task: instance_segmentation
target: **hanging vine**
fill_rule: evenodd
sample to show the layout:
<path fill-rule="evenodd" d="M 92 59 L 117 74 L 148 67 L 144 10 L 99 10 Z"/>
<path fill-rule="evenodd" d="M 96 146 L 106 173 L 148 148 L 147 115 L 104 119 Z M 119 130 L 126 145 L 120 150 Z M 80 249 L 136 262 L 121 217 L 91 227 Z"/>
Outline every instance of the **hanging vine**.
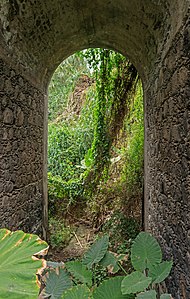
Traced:
<path fill-rule="evenodd" d="M 95 126 L 94 133 L 94 138 L 91 147 L 85 157 L 85 161 L 88 166 L 88 170 L 85 172 L 84 185 L 86 185 L 86 190 L 90 191 L 94 191 L 98 183 L 107 177 L 110 163 L 110 153 L 111 147 L 115 139 L 117 139 L 119 132 L 122 129 L 124 120 L 127 114 L 129 114 L 131 103 L 135 94 L 137 85 L 139 78 L 136 69 L 128 60 L 118 53 L 105 49 L 90 49 L 83 53 L 93 71 L 94 71 L 96 79 L 96 90 L 97 104 L 94 113 Z"/>

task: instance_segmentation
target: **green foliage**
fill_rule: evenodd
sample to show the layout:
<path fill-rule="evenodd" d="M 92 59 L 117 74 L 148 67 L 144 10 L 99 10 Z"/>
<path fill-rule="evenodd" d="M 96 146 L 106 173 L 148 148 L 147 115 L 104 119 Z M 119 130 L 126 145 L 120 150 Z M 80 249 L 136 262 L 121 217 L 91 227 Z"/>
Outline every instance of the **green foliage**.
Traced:
<path fill-rule="evenodd" d="M 172 261 L 165 261 L 159 264 L 154 265 L 150 267 L 149 276 L 152 277 L 152 281 L 155 285 L 155 283 L 159 283 L 165 280 L 168 276 L 171 270 L 172 266 Z"/>
<path fill-rule="evenodd" d="M 120 262 L 120 258 L 122 260 L 124 256 L 122 255 L 117 256 L 112 253 L 113 252 L 107 251 L 103 258 L 100 262 L 100 266 L 101 265 L 104 267 L 111 267 L 111 271 L 110 272 L 114 274 L 117 273 L 120 269 L 119 265 L 117 264 Z"/>
<path fill-rule="evenodd" d="M 69 227 L 65 227 L 64 223 L 59 220 L 58 220 L 54 218 L 50 217 L 49 222 L 50 240 L 49 240 L 52 247 L 61 247 L 69 242 L 69 241 L 71 237 L 71 230 Z"/>
<path fill-rule="evenodd" d="M 121 288 L 122 294 L 127 294 L 136 293 L 140 292 L 144 290 L 149 286 L 152 281 L 152 278 L 150 277 L 146 277 L 143 273 L 136 271 L 127 276 L 122 280 Z"/>
<path fill-rule="evenodd" d="M 158 250 L 159 245 L 155 238 L 148 233 L 142 231 L 136 238 L 131 249 L 131 256 L 133 256 L 132 263 L 135 269 L 139 269 L 126 276 L 118 276 L 110 278 L 107 275 L 101 283 L 95 277 L 97 273 L 96 270 L 100 265 L 103 267 L 111 267 L 118 265 L 125 275 L 127 275 L 125 269 L 121 266 L 120 261 L 123 257 L 119 256 L 119 257 L 108 251 L 108 244 L 109 240 L 107 236 L 103 236 L 92 245 L 85 254 L 82 262 L 74 261 L 66 263 L 66 269 L 70 274 L 72 280 L 79 285 L 64 292 L 62 298 L 73 299 L 78 295 L 79 297 L 83 294 L 84 298 L 101 299 L 131 299 L 135 298 L 142 299 L 151 299 L 160 298 L 158 299 L 170 298 L 170 294 L 162 294 L 158 297 L 154 288 L 168 276 L 173 262 L 161 262 L 160 250 Z M 147 262 L 147 253 L 151 255 Z M 91 268 L 91 271 L 87 270 L 86 267 Z M 48 286 L 48 281 L 46 281 L 46 289 Z M 92 289 L 89 290 L 86 285 Z"/>
<path fill-rule="evenodd" d="M 94 71 L 95 69 L 97 104 L 94 113 L 95 124 L 94 137 L 91 148 L 88 152 L 86 157 L 88 162 L 91 161 L 91 167 L 86 174 L 87 178 L 86 181 L 90 180 L 92 191 L 94 191 L 99 181 L 107 176 L 110 164 L 111 147 L 119 132 L 122 129 L 124 120 L 129 111 L 129 107 L 132 99 L 129 95 L 135 94 L 138 77 L 136 70 L 123 56 L 110 50 L 104 49 L 89 49 L 83 53 Z M 87 185 L 89 189 L 89 184 L 87 184 Z"/>
<path fill-rule="evenodd" d="M 141 232 L 134 241 L 132 246 L 131 249 L 131 260 L 135 270 L 142 271 L 143 271 L 151 267 L 160 263 L 161 263 L 162 258 L 162 254 L 161 249 L 158 243 L 155 238 L 154 238 L 149 234 L 145 232 Z"/>
<path fill-rule="evenodd" d="M 59 273 L 57 273 L 54 271 L 49 272 L 47 275 L 48 275 L 46 279 L 46 285 L 43 291 L 43 298 L 55 299 L 59 299 L 65 290 L 69 289 L 72 285 L 72 281 L 67 272 L 65 272 L 62 268 L 61 270 L 60 268 Z"/>
<path fill-rule="evenodd" d="M 49 122 L 48 147 L 48 184 L 50 204 L 50 211 L 54 216 L 56 213 L 56 206 L 55 201 L 60 200 L 64 201 L 68 205 L 83 197 L 83 178 L 82 176 L 86 168 L 86 166 L 82 164 L 86 153 L 90 147 L 93 139 L 93 117 L 92 112 L 94 105 L 94 99 L 90 98 L 84 104 L 80 113 L 80 117 L 69 119 L 66 116 L 64 120 L 57 120 Z M 61 202 L 59 201 L 59 208 Z M 90 90 L 88 94 L 91 94 Z"/>
<path fill-rule="evenodd" d="M 161 294 L 158 298 L 154 287 L 165 279 L 171 269 L 172 262 L 162 262 L 158 243 L 153 236 L 144 232 L 137 236 L 131 249 L 132 261 L 134 268 L 140 269 L 126 276 L 119 276 L 112 278 L 106 278 L 99 286 L 94 276 L 96 273 L 96 266 L 101 264 L 106 266 L 113 265 L 114 254 L 108 253 L 108 236 L 103 236 L 90 247 L 81 262 L 78 261 L 68 262 L 65 269 L 62 269 L 62 265 L 55 269 L 53 264 L 53 269 L 48 269 L 44 271 L 42 281 L 45 279 L 45 287 L 42 291 L 41 298 L 47 298 L 56 299 L 60 298 L 71 299 L 79 298 L 106 299 L 130 299 L 137 298 L 142 299 L 147 298 L 154 299 L 156 298 L 163 299 L 170 298 L 170 294 Z M 47 244 L 39 239 L 34 235 L 26 234 L 20 231 L 12 233 L 5 229 L 0 229 L 0 247 L 1 251 L 0 258 L 0 283 L 1 299 L 7 298 L 7 293 L 10 298 L 27 298 L 35 299 L 37 295 L 37 288 L 34 279 L 37 267 L 41 266 L 40 262 L 31 260 L 31 255 L 38 254 L 41 250 L 46 248 Z M 72 287 L 74 283 L 79 282 L 79 285 Z M 92 268 L 92 272 L 85 267 Z M 148 252 L 151 258 L 146 257 Z M 135 261 L 135 256 L 140 262 Z M 92 287 L 89 290 L 87 286 Z M 142 253 L 139 252 L 142 248 Z M 116 258 L 117 262 L 120 260 Z"/>
<path fill-rule="evenodd" d="M 154 290 L 151 290 L 149 291 L 144 292 L 136 295 L 138 296 L 135 298 L 140 299 L 156 299 L 156 291 Z"/>
<path fill-rule="evenodd" d="M 137 294 L 136 298 L 139 299 L 157 299 L 157 295 L 155 290 L 149 290 L 151 291 L 147 291 L 142 293 Z M 169 294 L 162 294 L 160 297 L 160 299 L 172 299 L 171 295 Z"/>
<path fill-rule="evenodd" d="M 36 260 L 32 259 L 32 256 L 47 248 L 47 243 L 40 240 L 38 236 L 30 234 L 27 234 L 21 231 L 11 232 L 6 229 L 0 229 L 0 295 L 1 299 L 7 298 L 14 299 L 36 299 L 39 292 L 39 289 L 37 285 L 36 273 L 38 268 L 42 267 L 42 263 L 40 260 Z"/>
<path fill-rule="evenodd" d="M 108 267 L 105 267 L 101 265 L 101 260 L 99 263 L 95 264 L 93 268 L 94 268 L 93 271 L 93 281 L 92 279 L 93 285 L 97 286 L 105 280 L 108 276 Z"/>
<path fill-rule="evenodd" d="M 68 58 L 69 59 L 64 60 L 62 64 L 58 67 L 53 77 L 49 86 L 49 98 L 48 107 L 49 113 L 48 117 L 50 121 L 54 120 L 55 119 L 63 112 L 67 105 L 69 95 L 73 91 L 77 81 L 81 74 L 89 74 L 89 69 L 82 59 L 81 60 L 77 55 L 73 55 Z"/>
<path fill-rule="evenodd" d="M 98 239 L 90 248 L 85 254 L 83 258 L 83 264 L 87 266 L 89 269 L 92 268 L 93 265 L 101 261 L 102 259 L 105 255 L 107 251 L 109 243 L 109 237 L 106 235 L 99 239 Z"/>
<path fill-rule="evenodd" d="M 172 266 L 172 262 L 162 262 L 162 254 L 160 246 L 156 240 L 153 236 L 146 232 L 141 232 L 135 239 L 131 248 L 131 259 L 133 267 L 136 271 L 127 276 L 123 279 L 121 289 L 123 294 L 128 294 L 133 293 L 135 294 L 146 290 L 147 288 L 152 289 L 158 283 L 162 282 L 169 274 Z M 145 292 L 144 294 L 140 294 L 138 298 L 148 298 L 148 295 L 152 299 L 156 298 L 155 296 L 155 292 L 148 292 L 150 293 Z"/>
<path fill-rule="evenodd" d="M 65 263 L 67 269 L 72 275 L 76 280 L 91 287 L 92 283 L 92 272 L 86 268 L 86 267 L 82 262 L 78 261 L 73 261 Z"/>
<path fill-rule="evenodd" d="M 126 295 L 122 294 L 121 289 L 121 284 L 123 277 L 121 276 L 117 276 L 119 277 L 115 277 L 108 280 L 103 281 L 103 283 L 98 287 L 94 290 L 93 295 L 93 299 L 132 299 L 135 297 L 132 295 Z"/>
<path fill-rule="evenodd" d="M 65 181 L 72 179 L 78 178 L 82 172 L 82 170 L 80 167 L 76 167 L 76 165 L 79 165 L 91 143 L 91 136 L 87 136 L 90 134 L 90 128 L 87 132 L 87 128 L 76 127 L 77 125 L 71 129 L 69 123 L 53 124 L 52 122 L 49 127 L 49 153 L 48 151 L 49 159 L 48 168 L 53 176 L 59 176 L 63 177 Z"/>
<path fill-rule="evenodd" d="M 127 148 L 122 150 L 125 157 L 125 166 L 123 170 L 122 178 L 124 182 L 126 182 L 129 195 L 135 193 L 142 189 L 143 179 L 144 146 L 144 125 L 143 110 L 142 91 L 142 87 L 139 83 L 134 101 L 131 105 L 130 113 L 128 118 L 126 118 L 125 125 L 126 132 L 127 138 Z"/>
<path fill-rule="evenodd" d="M 89 299 L 90 291 L 86 286 L 82 285 L 77 285 L 79 286 L 76 286 L 71 289 L 66 291 L 61 298 L 64 299 Z"/>
<path fill-rule="evenodd" d="M 133 218 L 125 216 L 123 212 L 119 211 L 115 211 L 108 220 L 104 223 L 103 228 L 102 227 L 103 232 L 109 233 L 111 248 L 115 251 L 123 253 L 126 253 L 126 250 L 130 248 L 131 242 L 128 240 L 132 239 L 132 241 L 136 237 L 140 230 L 139 223 Z"/>
<path fill-rule="evenodd" d="M 126 169 L 123 172 L 123 181 L 127 175 L 127 185 L 131 177 L 137 178 L 136 171 L 139 166 L 139 175 L 137 179 L 142 181 L 142 158 L 143 138 L 138 139 L 142 134 L 138 132 L 138 125 L 135 130 L 132 124 L 140 122 L 138 118 L 143 113 L 141 108 L 137 108 L 142 106 L 142 94 L 138 93 L 137 99 L 133 97 L 136 93 L 138 78 L 137 72 L 127 59 L 120 54 L 110 50 L 102 49 L 89 49 L 74 55 L 64 62 L 57 70 L 52 80 L 49 91 L 50 97 L 49 101 L 50 119 L 49 127 L 48 168 L 48 182 L 51 214 L 56 214 L 56 202 L 58 199 L 58 206 L 62 202 L 67 203 L 66 207 L 75 202 L 81 200 L 87 200 L 92 197 L 92 194 L 97 194 L 101 189 L 99 186 L 101 182 L 105 183 L 108 178 L 113 145 L 116 141 L 121 131 L 126 132 L 130 136 L 134 130 L 137 136 L 136 141 L 132 147 L 132 140 L 130 148 L 135 149 L 128 155 L 123 147 L 123 152 L 126 157 L 126 164 L 130 160 L 131 169 L 128 173 Z M 85 73 L 94 78 L 96 83 L 91 86 L 86 93 L 84 102 L 80 111 L 80 115 L 65 115 L 63 110 L 68 108 L 70 94 L 76 85 L 81 73 Z M 71 61 L 73 65 L 75 72 L 71 69 Z M 136 108 L 140 110 L 137 115 Z M 58 99 L 60 93 L 60 105 Z M 135 171 L 131 166 L 135 165 Z"/>
<path fill-rule="evenodd" d="M 109 139 L 107 126 L 106 121 L 109 90 L 111 90 L 107 87 L 111 86 L 107 84 L 108 78 L 110 74 L 110 70 L 109 65 L 110 61 L 109 56 L 109 51 L 107 50 L 99 49 L 99 51 L 93 49 L 86 52 L 92 51 L 92 57 L 94 53 L 99 54 L 99 58 L 97 63 L 97 59 L 94 55 L 94 59 L 98 66 L 95 68 L 96 76 L 97 101 L 96 107 L 94 111 L 95 126 L 94 133 L 94 137 L 91 149 L 93 164 L 92 166 L 98 175 L 96 174 L 99 179 L 99 171 L 103 171 L 104 167 L 109 161 L 109 153 L 110 143 Z M 93 179 L 96 180 L 95 176 Z"/>

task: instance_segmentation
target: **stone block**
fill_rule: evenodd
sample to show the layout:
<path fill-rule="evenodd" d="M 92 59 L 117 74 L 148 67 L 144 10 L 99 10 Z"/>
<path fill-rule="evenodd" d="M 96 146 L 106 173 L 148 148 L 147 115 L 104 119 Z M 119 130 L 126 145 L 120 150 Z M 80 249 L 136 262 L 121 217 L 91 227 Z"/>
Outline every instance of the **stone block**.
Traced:
<path fill-rule="evenodd" d="M 24 114 L 20 107 L 18 107 L 16 118 L 15 123 L 17 126 L 22 126 L 24 121 Z"/>
<path fill-rule="evenodd" d="M 12 110 L 8 108 L 6 108 L 3 113 L 3 120 L 4 124 L 13 124 L 14 120 L 14 115 Z"/>

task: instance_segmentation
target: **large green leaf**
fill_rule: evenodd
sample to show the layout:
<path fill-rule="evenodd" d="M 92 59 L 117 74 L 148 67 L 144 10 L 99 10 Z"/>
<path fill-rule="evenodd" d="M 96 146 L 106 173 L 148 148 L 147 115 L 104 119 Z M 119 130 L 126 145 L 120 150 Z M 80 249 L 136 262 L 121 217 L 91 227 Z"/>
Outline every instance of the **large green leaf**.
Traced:
<path fill-rule="evenodd" d="M 101 261 L 104 256 L 105 255 L 108 248 L 109 241 L 109 237 L 106 235 L 96 241 L 89 249 L 85 254 L 83 258 L 83 264 L 87 266 L 88 268 L 92 268 L 93 265 Z"/>
<path fill-rule="evenodd" d="M 152 282 L 155 283 L 159 283 L 165 280 L 168 276 L 171 270 L 173 262 L 171 261 L 165 261 L 161 263 L 150 267 L 149 275 L 152 279 Z"/>
<path fill-rule="evenodd" d="M 25 233 L 21 231 L 11 232 L 6 229 L 0 229 L 0 298 L 2 299 L 6 298 L 13 299 L 36 299 L 39 291 L 36 281 L 36 273 L 38 268 L 42 267 L 42 262 L 39 260 L 35 260 L 31 257 L 48 247 L 47 243 L 39 239 L 39 237 L 35 235 Z"/>
<path fill-rule="evenodd" d="M 134 295 L 123 295 L 121 292 L 121 283 L 123 279 L 123 277 L 122 276 L 118 276 L 113 278 L 103 281 L 101 285 L 95 289 L 93 295 L 93 299 L 131 299 L 135 298 Z"/>
<path fill-rule="evenodd" d="M 104 266 L 102 267 L 107 267 L 111 265 L 115 265 L 117 262 L 117 260 L 113 253 L 112 253 L 108 251 L 107 251 L 103 258 L 100 262 L 100 265 Z"/>
<path fill-rule="evenodd" d="M 114 265 L 113 266 L 113 270 L 112 268 L 111 273 L 115 274 L 116 273 L 120 270 L 121 270 L 121 267 L 118 265 L 121 264 L 124 259 L 125 261 L 126 255 L 125 254 L 121 254 L 116 257 L 117 261 L 118 262 Z"/>
<path fill-rule="evenodd" d="M 160 299 L 172 299 L 172 296 L 169 294 L 162 294 L 160 297 Z"/>
<path fill-rule="evenodd" d="M 156 291 L 155 290 L 152 290 L 148 291 L 141 293 L 136 296 L 136 299 L 156 299 Z"/>
<path fill-rule="evenodd" d="M 102 267 L 106 267 L 108 268 L 108 272 L 114 274 L 116 274 L 120 269 L 119 265 L 117 264 L 122 261 L 126 255 L 122 254 L 118 255 L 113 253 L 109 251 L 107 251 L 103 258 L 100 262 L 100 265 L 104 266 Z"/>
<path fill-rule="evenodd" d="M 60 298 L 65 299 L 88 299 L 90 294 L 90 290 L 85 286 L 83 285 L 79 285 L 77 286 L 76 286 L 64 292 L 63 296 Z"/>
<path fill-rule="evenodd" d="M 68 289 L 72 286 L 72 282 L 67 272 L 62 269 L 60 269 L 58 275 L 55 271 L 51 271 L 46 279 L 46 286 L 44 290 L 43 291 L 43 298 L 54 299 L 60 298 L 64 291 Z"/>
<path fill-rule="evenodd" d="M 120 269 L 120 267 L 118 265 L 118 260 L 114 255 L 114 254 L 108 251 L 100 262 L 100 265 L 104 266 L 102 267 L 106 267 L 108 268 L 109 266 L 109 272 L 113 273 L 113 274 L 117 273 Z"/>
<path fill-rule="evenodd" d="M 82 283 L 87 284 L 90 288 L 92 284 L 92 273 L 91 271 L 86 269 L 86 266 L 79 261 L 73 261 L 65 263 L 67 269 L 74 277 L 75 278 Z"/>
<path fill-rule="evenodd" d="M 143 274 L 140 272 L 136 271 L 132 273 L 124 278 L 121 284 L 121 288 L 122 294 L 128 294 L 140 292 L 144 291 L 149 285 L 151 283 L 152 279 L 149 277 L 147 277 Z"/>
<path fill-rule="evenodd" d="M 162 258 L 162 254 L 161 249 L 158 243 L 155 238 L 148 233 L 146 232 L 141 232 L 135 239 L 131 248 L 131 260 L 132 264 L 135 269 L 135 270 L 144 271 L 145 269 L 157 264 L 161 262 Z"/>

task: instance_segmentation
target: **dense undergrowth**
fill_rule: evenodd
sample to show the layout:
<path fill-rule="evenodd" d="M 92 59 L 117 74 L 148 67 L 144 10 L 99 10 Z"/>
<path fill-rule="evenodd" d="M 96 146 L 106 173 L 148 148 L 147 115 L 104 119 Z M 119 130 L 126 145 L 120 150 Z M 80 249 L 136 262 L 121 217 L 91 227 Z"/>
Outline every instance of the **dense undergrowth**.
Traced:
<path fill-rule="evenodd" d="M 49 116 L 48 177 L 51 242 L 56 246 L 69 240 L 73 218 L 84 218 L 90 220 L 91 224 L 99 230 L 105 230 L 114 231 L 115 226 L 121 229 L 117 240 L 112 239 L 113 247 L 118 247 L 120 251 L 124 241 L 123 234 L 127 226 L 129 233 L 125 237 L 126 241 L 136 236 L 141 223 L 143 188 L 143 111 L 142 88 L 140 80 L 134 66 L 123 56 L 110 50 L 98 49 L 90 49 L 75 54 L 63 62 L 56 71 L 49 87 Z M 69 218 L 70 213 L 73 217 Z"/>

